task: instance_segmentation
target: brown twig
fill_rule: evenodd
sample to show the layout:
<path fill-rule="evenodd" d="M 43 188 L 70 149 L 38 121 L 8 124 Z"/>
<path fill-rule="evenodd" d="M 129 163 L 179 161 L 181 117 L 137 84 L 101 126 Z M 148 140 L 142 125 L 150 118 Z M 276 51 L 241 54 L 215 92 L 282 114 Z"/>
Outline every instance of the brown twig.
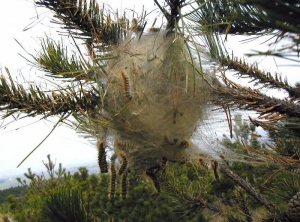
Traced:
<path fill-rule="evenodd" d="M 228 104 L 229 107 L 242 109 L 249 110 L 253 110 L 259 112 L 261 116 L 262 116 L 268 113 L 277 113 L 282 115 L 286 115 L 290 117 L 300 117 L 300 108 L 298 104 L 292 101 L 289 101 L 285 99 L 279 99 L 274 97 L 270 97 L 265 95 L 256 89 L 252 89 L 249 87 L 244 87 L 228 79 L 225 75 L 225 73 L 222 73 L 222 80 L 225 85 L 223 86 L 220 85 L 216 87 L 212 86 L 219 97 L 214 102 L 214 103 L 222 106 L 222 104 Z"/>

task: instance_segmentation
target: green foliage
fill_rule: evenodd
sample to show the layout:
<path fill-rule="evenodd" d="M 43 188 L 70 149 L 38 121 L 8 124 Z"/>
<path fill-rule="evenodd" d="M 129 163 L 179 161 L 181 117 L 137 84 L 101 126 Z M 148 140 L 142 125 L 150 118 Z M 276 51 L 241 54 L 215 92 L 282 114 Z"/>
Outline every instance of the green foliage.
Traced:
<path fill-rule="evenodd" d="M 43 174 L 41 175 L 37 175 L 31 171 L 30 167 L 27 173 L 24 174 L 26 178 L 30 180 L 30 184 L 27 186 L 25 181 L 21 181 L 18 177 L 18 180 L 23 186 L 27 188 L 25 197 L 18 200 L 20 207 L 17 212 L 12 212 L 15 220 L 22 221 L 40 221 L 42 217 L 41 214 L 41 210 L 46 196 L 51 194 L 59 187 L 66 183 L 67 184 L 71 180 L 71 176 L 67 174 L 64 168 L 63 169 L 60 163 L 57 170 L 55 168 L 56 165 L 51 159 L 49 154 L 47 157 L 48 162 L 43 162 L 45 167 L 47 171 L 47 175 Z"/>
<path fill-rule="evenodd" d="M 27 187 L 25 186 L 19 186 L 15 187 L 12 187 L 4 190 L 0 190 L 0 204 L 4 203 L 9 195 L 12 195 L 20 199 L 24 197 L 24 196 L 27 191 Z"/>
<path fill-rule="evenodd" d="M 30 170 L 25 174 L 31 181 L 24 199 L 18 199 L 11 195 L 1 207 L 1 212 L 11 215 L 18 221 L 118 221 L 172 221 L 217 221 L 221 218 L 231 221 L 251 221 L 251 216 L 256 210 L 266 215 L 266 211 L 261 211 L 261 205 L 252 197 L 222 173 L 217 181 L 212 169 L 207 169 L 199 164 L 187 163 L 169 163 L 166 169 L 156 173 L 161 187 L 161 192 L 157 193 L 150 179 L 143 173 L 131 170 L 128 174 L 128 188 L 127 199 L 121 199 L 121 176 L 117 177 L 116 195 L 114 199 L 109 199 L 109 174 L 89 175 L 88 170 L 82 166 L 72 175 L 64 170 L 60 164 L 57 171 L 49 155 L 48 162 L 44 164 L 48 173 L 48 177 L 36 175 Z M 280 172 L 270 179 L 269 189 L 259 186 L 266 180 L 265 176 L 270 169 L 264 166 L 255 167 L 245 163 L 230 163 L 230 169 L 237 173 L 243 178 L 250 181 L 259 191 L 263 193 L 284 212 L 286 208 L 286 203 L 300 187 L 299 177 Z M 277 219 L 283 215 L 278 214 Z"/>
<path fill-rule="evenodd" d="M 291 157 L 296 160 L 299 160 L 300 156 L 300 140 L 299 127 L 297 123 L 297 119 L 294 123 L 292 118 L 291 117 L 288 121 L 284 121 L 279 124 L 278 126 L 280 130 L 270 130 L 269 132 L 269 136 L 271 140 L 273 140 L 276 145 L 270 144 L 269 143 L 269 147 L 277 153 L 283 156 L 290 157 Z"/>
<path fill-rule="evenodd" d="M 269 199 L 277 208 L 277 210 L 271 214 L 264 213 L 266 221 L 276 220 L 281 221 L 288 221 L 284 213 L 287 209 L 287 202 L 299 191 L 300 187 L 298 168 L 293 168 L 293 163 L 295 163 L 298 158 L 298 148 L 297 141 L 298 139 L 293 132 L 287 130 L 281 131 L 268 131 L 271 139 L 276 146 L 269 144 L 263 144 L 259 142 L 257 137 L 247 138 L 247 133 L 257 135 L 254 128 L 251 129 L 251 125 L 241 122 L 240 119 L 235 117 L 234 120 L 234 128 L 235 136 L 233 140 L 229 139 L 228 137 L 224 137 L 222 144 L 229 149 L 233 149 L 237 152 L 241 152 L 244 156 L 245 161 L 235 162 L 230 162 L 230 169 L 252 184 L 257 189 Z M 236 185 L 229 180 L 230 188 L 229 190 L 223 189 L 223 194 L 230 198 L 224 203 L 242 209 L 241 197 L 236 196 Z M 252 198 L 248 196 L 246 203 L 249 209 L 258 209 L 258 203 Z M 229 221 L 238 221 L 237 217 L 233 214 L 227 214 Z M 222 183 L 218 186 L 213 188 L 213 190 L 219 190 L 223 183 L 227 179 L 223 177 Z M 274 151 L 282 156 L 281 158 L 271 157 Z M 261 160 L 255 164 L 251 161 L 254 158 L 260 158 Z"/>
<path fill-rule="evenodd" d="M 20 199 L 10 196 L 2 207 L 6 208 L 6 213 L 12 214 L 14 218 L 20 221 L 126 221 L 152 221 L 159 221 L 163 218 L 168 221 L 210 221 L 222 217 L 229 221 L 251 221 L 251 215 L 255 210 L 260 210 L 260 206 L 256 200 L 240 188 L 230 179 L 223 174 L 217 179 L 211 166 L 207 168 L 195 163 L 177 164 L 170 163 L 166 169 L 158 172 L 157 176 L 161 187 L 161 192 L 157 194 L 150 179 L 143 173 L 130 170 L 128 177 L 129 189 L 125 200 L 121 198 L 121 176 L 117 176 L 116 193 L 115 198 L 109 199 L 109 174 L 89 175 L 88 170 L 82 166 L 72 176 L 59 163 L 58 170 L 48 154 L 47 160 L 44 164 L 48 176 L 35 174 L 29 169 L 25 176 L 30 180 L 25 197 Z M 299 177 L 282 171 L 277 172 L 278 167 L 261 164 L 257 166 L 241 161 L 239 162 L 228 162 L 230 169 L 246 181 L 250 182 L 253 186 L 275 203 L 280 212 L 285 212 L 287 202 L 300 187 Z M 241 152 L 246 159 L 256 155 L 253 151 L 262 152 L 265 148 L 256 140 L 248 136 L 256 129 L 251 125 L 242 120 L 237 115 L 234 119 L 234 139 L 224 138 L 222 142 L 227 148 Z M 277 174 L 267 180 L 268 186 L 262 186 L 266 181 L 266 175 L 271 175 L 273 171 Z M 277 217 L 281 217 L 282 213 L 279 213 Z M 20 181 L 25 186 L 24 182 Z"/>
<path fill-rule="evenodd" d="M 187 221 L 197 221 L 204 216 L 200 212 L 186 214 L 185 210 L 180 209 L 179 202 L 174 207 L 174 198 L 171 198 L 169 194 L 156 192 L 149 179 L 144 173 L 132 171 L 128 173 L 128 190 L 127 199 L 121 199 L 121 177 L 117 177 L 117 189 L 115 198 L 108 199 L 109 175 L 105 174 L 97 175 L 89 175 L 88 170 L 82 166 L 79 170 L 72 175 L 64 170 L 60 163 L 57 171 L 55 165 L 48 155 L 48 162 L 44 163 L 48 173 L 48 177 L 36 175 L 29 169 L 26 175 L 31 181 L 24 199 L 18 199 L 12 196 L 5 202 L 8 212 L 13 215 L 13 218 L 19 221 L 123 221 L 146 221 L 161 221 L 162 219 L 168 221 L 180 221 L 183 219 Z M 200 169 L 188 168 L 174 165 L 172 168 L 176 174 L 174 177 L 180 176 L 180 181 L 190 185 L 189 189 L 192 195 L 192 190 L 197 188 L 200 184 L 198 178 L 200 174 L 203 176 L 207 172 Z M 201 193 L 206 193 L 205 187 Z M 183 192 L 184 186 L 179 189 Z M 200 178 L 206 181 L 205 177 Z"/>
<path fill-rule="evenodd" d="M 89 221 L 88 218 L 88 214 L 83 204 L 83 199 L 82 194 L 80 190 L 69 187 L 63 187 L 55 190 L 55 192 L 46 197 L 42 207 L 41 214 L 44 221 L 63 222 L 85 222 Z"/>
<path fill-rule="evenodd" d="M 101 174 L 100 178 L 100 182 L 97 187 L 95 191 L 95 195 L 91 203 L 91 207 L 94 215 L 101 219 L 105 221 L 111 220 L 113 219 L 117 221 L 145 221 L 145 217 L 149 221 L 158 221 L 164 218 L 169 221 L 174 221 L 173 215 L 169 213 L 171 209 L 171 200 L 161 199 L 159 194 L 153 192 L 156 192 L 151 185 L 150 181 L 147 181 L 145 176 L 140 175 L 140 173 L 135 172 L 131 171 L 128 176 L 129 183 L 129 188 L 127 197 L 124 201 L 121 197 L 121 177 L 117 179 L 117 190 L 115 198 L 111 199 L 108 198 L 109 177 L 105 174 Z"/>
<path fill-rule="evenodd" d="M 38 57 L 31 55 L 37 64 L 32 64 L 42 71 L 49 73 L 52 77 L 61 78 L 67 78 L 82 79 L 84 75 L 81 74 L 85 72 L 84 70 L 88 69 L 84 62 L 79 59 L 81 58 L 75 58 L 74 54 L 71 55 L 69 59 L 68 54 L 68 48 L 61 43 L 57 43 L 48 37 L 44 38 L 46 39 L 41 40 L 42 49 Z"/>
<path fill-rule="evenodd" d="M 20 210 L 21 206 L 17 198 L 12 195 L 9 195 L 7 198 L 7 202 L 9 206 L 9 210 L 12 212 L 16 212 L 16 211 Z"/>

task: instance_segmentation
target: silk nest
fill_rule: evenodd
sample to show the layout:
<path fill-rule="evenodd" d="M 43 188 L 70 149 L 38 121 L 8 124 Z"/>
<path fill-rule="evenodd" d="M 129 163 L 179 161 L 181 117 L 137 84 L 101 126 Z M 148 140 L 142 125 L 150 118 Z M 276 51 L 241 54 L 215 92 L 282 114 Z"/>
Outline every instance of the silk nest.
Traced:
<path fill-rule="evenodd" d="M 104 140 L 107 152 L 114 156 L 121 153 L 125 154 L 128 160 L 128 168 L 141 169 L 147 169 L 160 162 L 162 158 L 166 158 L 170 161 L 183 162 L 198 159 L 201 153 L 198 145 L 189 140 L 197 128 L 201 119 L 206 115 L 207 104 L 211 97 L 211 91 L 208 83 L 212 77 L 207 74 L 205 76 L 200 68 L 200 58 L 195 59 L 193 53 L 187 48 L 188 40 L 183 36 L 161 31 L 153 33 L 145 33 L 141 35 L 132 35 L 120 43 L 115 49 L 116 57 L 108 62 L 105 68 L 107 75 L 101 77 L 102 97 L 102 108 L 97 115 L 97 119 L 107 123 L 103 126 L 95 128 L 99 142 Z"/>

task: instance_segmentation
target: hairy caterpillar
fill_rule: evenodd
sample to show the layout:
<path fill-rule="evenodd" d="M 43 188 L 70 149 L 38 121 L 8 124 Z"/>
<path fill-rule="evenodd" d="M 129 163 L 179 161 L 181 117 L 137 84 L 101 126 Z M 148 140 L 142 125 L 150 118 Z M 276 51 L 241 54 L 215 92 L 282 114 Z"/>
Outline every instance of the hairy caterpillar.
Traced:
<path fill-rule="evenodd" d="M 154 186 L 158 193 L 159 191 L 160 193 L 160 184 L 158 180 L 158 179 L 154 173 L 149 170 L 146 170 L 146 174 L 152 181 Z"/>
<path fill-rule="evenodd" d="M 161 29 L 156 27 L 152 27 L 148 30 L 151 32 L 159 32 L 160 30 Z"/>
<path fill-rule="evenodd" d="M 125 171 L 122 176 L 121 185 L 121 197 L 122 199 L 126 199 L 127 191 L 127 173 L 128 175 L 127 171 Z"/>
<path fill-rule="evenodd" d="M 219 165 L 217 161 L 215 160 L 212 161 L 213 169 L 215 178 L 219 183 L 219 176 L 218 171 Z"/>
<path fill-rule="evenodd" d="M 114 198 L 116 189 L 116 173 L 115 166 L 114 162 L 111 163 L 110 172 L 110 184 L 108 198 L 110 199 Z"/>
<path fill-rule="evenodd" d="M 122 173 L 126 170 L 128 163 L 126 157 L 124 154 L 121 154 L 122 160 L 122 164 L 120 168 L 118 173 L 119 175 L 124 174 Z"/>
<path fill-rule="evenodd" d="M 131 89 L 129 77 L 124 71 L 121 71 L 121 75 L 123 80 L 124 88 L 124 90 L 125 96 L 128 101 L 131 101 L 132 97 L 131 93 Z"/>
<path fill-rule="evenodd" d="M 103 142 L 99 142 L 97 143 L 98 155 L 98 163 L 100 170 L 101 173 L 106 173 L 108 172 L 108 168 L 106 158 L 106 154 Z"/>
<path fill-rule="evenodd" d="M 291 172 L 296 174 L 300 174 L 300 168 L 299 168 L 292 166 L 290 166 L 285 169 Z"/>
<path fill-rule="evenodd" d="M 200 157 L 199 161 L 202 166 L 207 170 L 210 170 L 211 168 L 211 167 L 210 163 L 209 163 L 205 161 L 201 158 Z"/>
<path fill-rule="evenodd" d="M 143 27 L 139 25 L 138 24 L 137 19 L 135 18 L 132 19 L 131 30 L 135 33 L 137 33 L 143 31 Z"/>
<path fill-rule="evenodd" d="M 119 149 L 125 151 L 131 150 L 136 148 L 136 145 L 130 142 L 131 141 L 122 140 L 118 140 L 114 142 L 114 146 Z"/>

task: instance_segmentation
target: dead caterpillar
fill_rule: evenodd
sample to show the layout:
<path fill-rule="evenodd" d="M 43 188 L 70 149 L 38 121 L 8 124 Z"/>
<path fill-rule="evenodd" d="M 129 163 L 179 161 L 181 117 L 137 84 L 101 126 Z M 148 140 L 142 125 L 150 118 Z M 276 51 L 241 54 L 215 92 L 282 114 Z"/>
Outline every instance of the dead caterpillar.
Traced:
<path fill-rule="evenodd" d="M 158 179 L 154 173 L 149 170 L 146 170 L 146 174 L 152 181 L 154 186 L 158 193 L 159 191 L 160 193 L 160 184 L 158 180 Z"/>
<path fill-rule="evenodd" d="M 189 147 L 190 145 L 189 141 L 185 140 L 181 141 L 179 145 L 176 147 L 179 149 L 185 149 Z"/>
<path fill-rule="evenodd" d="M 166 157 L 162 157 L 161 165 L 161 169 L 164 173 L 165 172 L 167 163 L 167 158 Z"/>
<path fill-rule="evenodd" d="M 167 163 L 167 158 L 166 157 L 162 157 L 162 162 L 161 160 L 162 166 L 163 169 L 166 165 Z"/>
<path fill-rule="evenodd" d="M 115 166 L 114 162 L 111 163 L 110 172 L 110 184 L 108 198 L 110 199 L 114 198 L 116 189 L 116 173 Z"/>
<path fill-rule="evenodd" d="M 98 163 L 100 170 L 101 173 L 106 173 L 108 172 L 108 168 L 106 158 L 106 154 L 104 146 L 104 143 L 103 142 L 99 142 L 97 143 L 98 153 Z"/>
<path fill-rule="evenodd" d="M 161 159 L 160 163 L 156 164 L 146 170 L 149 172 L 155 174 L 160 171 L 166 172 L 165 171 L 166 169 L 167 159 L 166 157 L 162 157 L 162 161 Z"/>
<path fill-rule="evenodd" d="M 131 30 L 136 33 L 143 31 L 143 28 L 140 24 L 139 26 L 136 18 L 134 18 L 132 19 Z"/>
<path fill-rule="evenodd" d="M 131 88 L 130 84 L 129 77 L 126 73 L 123 72 L 125 71 L 121 71 L 121 74 L 123 81 L 124 86 L 124 90 L 125 96 L 128 101 L 131 101 L 132 97 L 131 92 Z"/>
<path fill-rule="evenodd" d="M 123 154 L 121 154 L 122 160 L 122 164 L 119 170 L 118 174 L 120 175 L 126 170 L 128 163 L 125 155 Z"/>
<path fill-rule="evenodd" d="M 173 124 L 176 124 L 177 110 L 174 110 L 173 113 Z"/>
<path fill-rule="evenodd" d="M 174 109 L 173 114 L 173 124 L 177 124 L 176 123 L 177 112 L 180 116 L 183 116 L 183 113 L 176 110 L 176 112 Z"/>
<path fill-rule="evenodd" d="M 159 32 L 160 30 L 161 29 L 156 27 L 152 27 L 148 30 L 151 32 Z"/>
<path fill-rule="evenodd" d="M 178 140 L 177 138 L 174 138 L 172 142 L 170 141 L 166 135 L 164 137 L 164 142 L 169 145 L 177 145 L 175 144 L 179 141 Z"/>
<path fill-rule="evenodd" d="M 199 161 L 202 166 L 207 170 L 210 170 L 211 168 L 211 167 L 210 163 L 209 163 L 205 161 L 201 158 L 200 157 Z"/>
<path fill-rule="evenodd" d="M 215 160 L 212 161 L 214 174 L 216 180 L 219 182 L 219 177 L 218 170 L 219 166 L 217 161 Z"/>
<path fill-rule="evenodd" d="M 184 164 L 188 167 L 193 167 L 193 163 L 190 161 L 188 161 Z"/>
<path fill-rule="evenodd" d="M 122 176 L 121 185 L 121 197 L 122 199 L 126 199 L 127 191 L 127 173 L 128 175 L 127 171 L 125 171 Z"/>

